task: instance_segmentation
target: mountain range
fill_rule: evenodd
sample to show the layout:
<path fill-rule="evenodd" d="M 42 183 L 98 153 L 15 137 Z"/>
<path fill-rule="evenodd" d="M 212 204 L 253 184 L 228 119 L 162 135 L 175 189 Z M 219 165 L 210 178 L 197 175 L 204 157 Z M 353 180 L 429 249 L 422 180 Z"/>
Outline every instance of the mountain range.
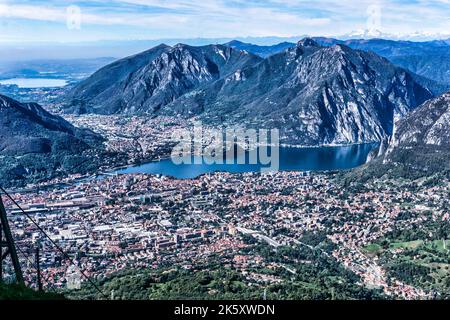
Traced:
<path fill-rule="evenodd" d="M 355 50 L 343 44 L 323 46 L 308 37 L 280 53 L 263 58 L 249 52 L 222 45 L 195 47 L 180 44 L 173 47 L 161 45 L 143 53 L 123 59 L 103 68 L 73 88 L 67 95 L 65 111 L 78 113 L 167 115 L 198 118 L 212 124 L 243 125 L 247 127 L 280 128 L 283 142 L 305 145 L 341 144 L 379 141 L 392 134 L 394 120 L 402 117 L 411 110 L 444 90 L 443 86 L 396 66 L 374 53 Z"/>
<path fill-rule="evenodd" d="M 196 47 L 180 44 L 174 46 L 162 45 L 107 65 L 82 82 L 70 88 L 64 98 L 64 112 L 155 116 L 164 115 L 197 119 L 215 125 L 236 125 L 258 128 L 280 128 L 282 142 L 303 145 L 327 145 L 383 141 L 380 156 L 371 163 L 365 174 L 374 175 L 373 171 L 401 171 L 402 176 L 420 172 L 431 173 L 441 170 L 449 170 L 450 142 L 450 93 L 439 95 L 449 87 L 397 66 L 372 51 L 354 49 L 349 46 L 365 49 L 369 46 L 386 55 L 414 54 L 414 49 L 398 43 L 394 45 L 384 40 L 353 40 L 345 42 L 326 38 L 306 38 L 294 45 L 284 43 L 276 47 L 245 46 L 236 41 L 223 45 L 211 45 Z M 62 118 L 51 114 L 35 103 L 21 103 L 0 94 L 0 154 L 3 164 L 0 170 L 1 183 L 5 185 L 20 181 L 37 181 L 55 176 L 55 173 L 86 172 L 102 165 L 103 138 L 90 131 L 77 128 Z M 446 42 L 436 41 L 427 45 L 446 50 Z M 426 44 L 415 44 L 417 52 L 427 51 Z"/>
<path fill-rule="evenodd" d="M 390 60 L 394 64 L 409 70 L 417 74 L 444 84 L 450 84 L 450 40 L 438 40 L 422 42 L 403 41 L 399 41 L 380 39 L 361 39 L 339 40 L 331 38 L 321 37 L 317 37 L 313 40 L 324 46 L 332 46 L 338 44 L 342 44 L 358 50 L 371 51 Z M 242 42 L 236 41 L 230 42 L 234 48 L 248 51 L 262 57 L 282 51 L 290 47 L 294 47 L 296 43 L 284 42 L 278 45 L 270 46 L 257 46 Z"/>
<path fill-rule="evenodd" d="M 142 113 L 151 114 L 185 94 L 205 84 L 210 83 L 238 70 L 254 64 L 262 59 L 254 55 L 220 45 L 214 45 L 195 47 L 180 44 L 172 47 L 163 44 L 145 52 L 120 60 L 103 68 L 75 87 L 68 95 L 70 102 L 69 111 L 74 111 L 80 113 L 91 112 L 103 114 L 125 113 L 130 114 Z"/>

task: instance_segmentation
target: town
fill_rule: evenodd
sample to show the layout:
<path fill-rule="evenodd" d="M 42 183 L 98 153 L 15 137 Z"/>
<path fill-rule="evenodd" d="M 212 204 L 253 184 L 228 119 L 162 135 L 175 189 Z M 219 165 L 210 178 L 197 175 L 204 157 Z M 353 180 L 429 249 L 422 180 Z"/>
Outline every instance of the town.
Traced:
<path fill-rule="evenodd" d="M 157 269 L 162 266 L 175 266 L 188 270 L 213 256 L 223 260 L 223 265 L 239 270 L 252 283 L 283 283 L 284 277 L 254 272 L 255 267 L 287 270 L 295 274 L 295 266 L 265 261 L 261 256 L 242 252 L 250 246 L 249 238 L 274 250 L 281 247 L 312 246 L 300 241 L 304 233 L 324 233 L 335 246 L 328 252 L 323 249 L 323 254 L 331 257 L 361 278 L 361 286 L 382 289 L 387 296 L 408 299 L 428 298 L 431 293 L 390 277 L 376 256 L 366 254 L 365 247 L 396 228 L 417 228 L 433 219 L 448 224 L 450 219 L 448 210 L 450 187 L 448 181 L 432 187 L 422 187 L 420 192 L 412 192 L 394 182 L 376 181 L 362 191 L 350 191 L 339 187 L 335 174 L 316 174 L 305 172 L 279 172 L 270 174 L 252 173 L 235 174 L 227 173 L 206 174 L 195 179 L 180 180 L 158 175 L 108 175 L 62 186 L 50 186 L 39 191 L 18 190 L 12 195 L 26 212 L 33 217 L 55 242 L 63 248 L 90 277 L 100 279 L 128 268 L 144 268 Z M 45 286 L 80 288 L 80 284 L 73 280 L 77 273 L 29 220 L 12 203 L 6 202 L 10 210 L 12 228 L 20 251 L 31 252 L 38 242 L 41 247 L 41 266 Z M 28 263 L 26 274 L 31 282 L 35 275 L 32 264 Z M 405 210 L 409 212 L 408 219 L 399 218 Z"/>

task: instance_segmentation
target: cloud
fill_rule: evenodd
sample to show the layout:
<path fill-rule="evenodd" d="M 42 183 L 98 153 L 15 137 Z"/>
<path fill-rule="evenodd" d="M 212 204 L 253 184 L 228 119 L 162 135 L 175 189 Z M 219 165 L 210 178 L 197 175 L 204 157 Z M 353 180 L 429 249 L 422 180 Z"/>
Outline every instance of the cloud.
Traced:
<path fill-rule="evenodd" d="M 115 5 L 133 5 L 144 6 L 139 8 L 131 7 L 126 10 L 112 10 L 115 6 L 105 7 L 106 1 L 97 1 L 98 5 L 80 6 L 81 14 L 80 18 L 83 26 L 90 25 L 118 25 L 136 27 L 172 30 L 178 28 L 191 31 L 195 34 L 213 36 L 213 32 L 222 36 L 234 36 L 245 30 L 246 35 L 260 35 L 264 34 L 286 36 L 296 32 L 304 27 L 328 25 L 332 20 L 325 18 L 311 18 L 274 8 L 252 6 L 248 6 L 243 2 L 235 1 L 233 5 L 228 5 L 221 1 L 205 0 L 200 2 L 152 0 L 148 1 L 131 0 L 127 1 L 114 1 Z M 67 7 L 50 3 L 46 5 L 41 1 L 38 5 L 22 4 L 6 4 L 0 5 L 0 17 L 11 19 L 21 19 L 65 23 L 70 17 L 67 12 Z"/>
<path fill-rule="evenodd" d="M 231 0 L 104 0 L 86 1 L 26 0 L 0 1 L 0 18 L 20 24 L 22 32 L 36 28 L 45 23 L 65 25 L 68 19 L 67 5 L 79 5 L 81 13 L 82 30 L 106 38 L 110 37 L 107 27 L 114 27 L 115 35 L 139 34 L 143 37 L 224 37 L 247 36 L 293 36 L 305 34 L 318 35 L 338 35 L 365 28 L 367 24 L 367 7 L 377 3 L 381 9 L 381 32 L 403 34 L 417 32 L 436 32 L 450 29 L 450 0 L 360 0 Z"/>
<path fill-rule="evenodd" d="M 132 13 L 122 14 L 107 14 L 91 13 L 80 6 L 80 17 L 83 23 L 89 24 L 106 25 L 120 25 L 143 26 L 147 26 L 153 23 L 165 22 L 166 23 L 176 23 L 185 21 L 187 19 L 181 15 L 159 15 Z M 0 4 L 0 17 L 53 22 L 60 22 L 64 23 L 71 18 L 71 13 L 67 11 L 68 7 L 55 7 L 47 6 L 25 5 L 20 5 Z"/>

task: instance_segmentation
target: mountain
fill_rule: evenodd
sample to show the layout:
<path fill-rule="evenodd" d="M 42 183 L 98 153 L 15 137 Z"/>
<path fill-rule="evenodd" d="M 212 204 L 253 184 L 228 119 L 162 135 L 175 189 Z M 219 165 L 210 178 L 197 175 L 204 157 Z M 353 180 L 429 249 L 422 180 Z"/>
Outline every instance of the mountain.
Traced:
<path fill-rule="evenodd" d="M 228 124 L 243 124 L 249 127 L 281 128 L 282 141 L 302 145 L 341 144 L 379 141 L 392 134 L 394 120 L 401 117 L 434 95 L 437 90 L 431 82 L 393 65 L 389 61 L 374 54 L 352 49 L 342 44 L 324 48 L 311 39 L 303 39 L 295 47 L 271 56 L 260 62 L 181 97 L 174 102 L 163 108 L 162 113 L 183 116 L 198 115 L 206 122 L 216 124 L 224 122 Z"/>
<path fill-rule="evenodd" d="M 287 42 L 283 42 L 275 45 L 267 46 L 261 46 L 253 44 L 243 42 L 235 40 L 232 41 L 225 44 L 225 45 L 236 49 L 249 52 L 259 56 L 265 58 L 269 56 L 283 51 L 296 45 L 295 43 Z"/>
<path fill-rule="evenodd" d="M 2 166 L 0 170 L 0 184 L 5 185 L 12 185 L 14 180 L 31 181 L 27 178 L 36 179 L 53 176 L 55 172 L 63 170 L 71 172 L 76 167 L 80 167 L 80 172 L 94 162 L 93 150 L 102 150 L 103 139 L 90 131 L 77 128 L 72 125 L 61 117 L 50 114 L 37 104 L 33 103 L 21 103 L 5 96 L 0 95 L 0 156 L 2 160 Z"/>
<path fill-rule="evenodd" d="M 339 36 L 338 39 L 363 39 L 367 40 L 374 39 L 384 39 L 398 41 L 408 41 L 421 42 L 432 41 L 436 39 L 445 39 L 449 37 L 449 33 L 445 33 L 421 32 L 417 32 L 406 34 L 395 34 L 383 32 L 379 30 L 359 29 L 361 30 L 355 30 L 349 33 Z"/>
<path fill-rule="evenodd" d="M 163 44 L 136 55 L 117 61 L 102 68 L 96 72 L 87 79 L 76 86 L 74 90 L 69 93 L 68 98 L 71 99 L 71 107 L 77 112 L 82 113 L 86 112 L 85 100 L 92 101 L 93 104 L 97 104 L 101 102 L 102 97 L 108 98 L 109 93 L 114 94 L 115 91 L 119 90 L 118 86 L 131 74 L 144 67 L 148 62 L 153 60 L 168 49 L 169 47 Z"/>
<path fill-rule="evenodd" d="M 450 91 L 423 104 L 398 123 L 391 142 L 383 160 L 384 164 L 407 167 L 416 170 L 431 172 L 446 170 L 450 171 Z"/>
<path fill-rule="evenodd" d="M 89 148 L 89 141 L 92 142 L 98 138 L 93 134 L 75 127 L 60 117 L 50 114 L 37 104 L 33 103 L 21 103 L 5 96 L 0 95 L 0 154 L 5 155 L 22 155 L 32 153 L 50 153 L 56 148 L 67 147 L 69 151 L 78 152 Z M 64 142 L 64 145 L 54 145 L 57 142 Z"/>
<path fill-rule="evenodd" d="M 340 179 L 344 185 L 349 185 L 355 182 L 363 183 L 368 180 L 388 178 L 398 178 L 414 180 L 427 177 L 428 183 L 440 183 L 444 176 L 450 177 L 450 91 L 435 98 L 428 100 L 405 117 L 396 123 L 394 135 L 383 142 L 378 153 L 373 155 L 372 160 L 363 166 L 342 174 Z"/>
<path fill-rule="evenodd" d="M 137 114 L 182 116 L 187 118 L 195 116 L 210 124 L 242 124 L 248 127 L 280 128 L 284 142 L 306 145 L 357 143 L 379 141 L 392 134 L 393 122 L 442 90 L 437 84 L 393 65 L 387 60 L 375 54 L 352 49 L 340 44 L 329 47 L 321 46 L 312 39 L 306 38 L 293 47 L 264 59 L 252 54 L 225 46 L 217 45 L 194 47 L 179 44 L 174 47 L 160 46 L 142 54 L 124 59 L 105 67 L 77 86 L 69 94 L 68 112 L 93 112 L 103 114 Z"/>
<path fill-rule="evenodd" d="M 423 42 L 398 41 L 379 39 L 373 39 L 367 40 L 355 39 L 344 41 L 334 39 L 320 38 L 314 38 L 323 45 L 344 44 L 354 49 L 368 51 L 372 51 L 386 58 L 396 65 L 400 66 L 413 72 L 420 75 L 444 84 L 450 84 L 450 46 L 448 42 L 439 40 Z"/>
<path fill-rule="evenodd" d="M 191 91 L 202 85 L 212 82 L 245 67 L 261 60 L 259 57 L 221 45 L 212 45 L 195 47 L 179 44 L 173 47 L 161 45 L 143 53 L 120 60 L 103 68 L 78 85 L 68 94 L 69 104 L 66 110 L 79 113 L 92 112 L 106 114 L 125 113 L 129 114 L 140 113 L 152 114 L 164 106 L 174 101 L 182 95 Z"/>
<path fill-rule="evenodd" d="M 323 46 L 332 46 L 338 44 L 346 45 L 354 49 L 373 52 L 388 59 L 394 64 L 409 70 L 417 74 L 449 86 L 450 82 L 450 44 L 449 40 L 438 40 L 422 42 L 402 41 L 387 40 L 377 38 L 365 40 L 360 38 L 356 39 L 340 40 L 323 37 L 315 37 L 311 39 Z M 284 42 L 277 45 L 269 46 L 260 46 L 244 43 L 237 41 L 233 41 L 227 44 L 235 48 L 241 49 L 263 57 L 282 52 L 288 48 L 295 47 L 295 43 Z"/>

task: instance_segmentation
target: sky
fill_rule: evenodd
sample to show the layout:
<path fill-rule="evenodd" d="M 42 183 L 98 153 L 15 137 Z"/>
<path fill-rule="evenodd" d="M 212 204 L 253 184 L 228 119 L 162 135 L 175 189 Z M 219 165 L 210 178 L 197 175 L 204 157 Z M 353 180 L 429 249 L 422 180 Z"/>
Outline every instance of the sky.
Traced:
<path fill-rule="evenodd" d="M 386 34 L 405 39 L 416 34 L 425 35 L 429 37 L 444 37 L 450 34 L 450 0 L 306 0 L 111 0 L 82 1 L 52 0 L 0 0 L 0 42 L 69 42 L 115 40 L 218 38 L 235 38 L 275 36 L 280 37 L 290 37 L 303 35 L 322 36 L 366 35 L 371 36 Z"/>

